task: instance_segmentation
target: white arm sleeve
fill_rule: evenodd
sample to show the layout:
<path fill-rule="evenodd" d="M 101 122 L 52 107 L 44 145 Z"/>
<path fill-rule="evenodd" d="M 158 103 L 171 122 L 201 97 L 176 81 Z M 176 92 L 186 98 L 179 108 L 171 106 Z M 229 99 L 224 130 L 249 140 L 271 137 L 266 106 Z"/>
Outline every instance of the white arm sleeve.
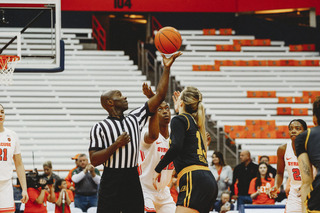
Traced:
<path fill-rule="evenodd" d="M 102 177 L 97 174 L 95 176 L 95 177 L 92 178 L 94 182 L 98 185 L 100 182 L 101 178 Z"/>
<path fill-rule="evenodd" d="M 80 182 L 85 176 L 85 175 L 84 171 L 79 172 L 81 173 L 75 174 L 72 176 L 72 181 L 76 183 Z"/>

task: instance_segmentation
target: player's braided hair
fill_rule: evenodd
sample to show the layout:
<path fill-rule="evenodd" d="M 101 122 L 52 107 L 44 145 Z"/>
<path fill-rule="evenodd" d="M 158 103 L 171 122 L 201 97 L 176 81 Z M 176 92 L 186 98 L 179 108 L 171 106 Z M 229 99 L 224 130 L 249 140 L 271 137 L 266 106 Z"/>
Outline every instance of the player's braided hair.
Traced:
<path fill-rule="evenodd" d="M 205 132 L 206 134 L 205 127 L 205 115 L 204 108 L 202 102 L 202 95 L 200 91 L 197 88 L 193 87 L 186 87 L 183 91 L 181 95 L 181 100 L 184 102 L 185 106 L 185 111 L 193 116 L 200 130 L 201 136 L 206 148 Z"/>
<path fill-rule="evenodd" d="M 318 124 L 319 126 L 320 120 L 320 96 L 316 97 L 316 98 L 313 104 L 313 115 L 317 118 Z"/>

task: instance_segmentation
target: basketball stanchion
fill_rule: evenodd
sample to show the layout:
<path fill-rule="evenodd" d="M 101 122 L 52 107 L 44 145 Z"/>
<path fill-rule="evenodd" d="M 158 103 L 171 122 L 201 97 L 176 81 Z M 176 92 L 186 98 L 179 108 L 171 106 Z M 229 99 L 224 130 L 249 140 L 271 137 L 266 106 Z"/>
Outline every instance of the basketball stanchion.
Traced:
<path fill-rule="evenodd" d="M 16 65 L 20 60 L 20 57 L 15 55 L 0 55 L 0 84 L 3 85 L 7 86 L 12 84 L 13 80 L 13 73 L 15 69 Z"/>

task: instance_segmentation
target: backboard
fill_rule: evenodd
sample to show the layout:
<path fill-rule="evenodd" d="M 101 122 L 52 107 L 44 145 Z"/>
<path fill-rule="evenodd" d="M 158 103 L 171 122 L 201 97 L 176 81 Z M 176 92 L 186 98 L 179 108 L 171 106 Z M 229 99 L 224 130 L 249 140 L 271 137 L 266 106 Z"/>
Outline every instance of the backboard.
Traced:
<path fill-rule="evenodd" d="M 54 72 L 63 71 L 64 67 L 64 43 L 61 39 L 61 0 L 0 0 L 0 55 L 17 55 L 21 57 L 21 61 L 18 64 L 15 72 Z"/>

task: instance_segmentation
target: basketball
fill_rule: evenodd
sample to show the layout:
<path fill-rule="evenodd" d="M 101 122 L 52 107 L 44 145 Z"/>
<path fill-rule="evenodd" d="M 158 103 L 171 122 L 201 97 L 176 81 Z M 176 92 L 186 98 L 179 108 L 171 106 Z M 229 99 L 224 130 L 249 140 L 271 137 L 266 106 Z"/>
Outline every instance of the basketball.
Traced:
<path fill-rule="evenodd" d="M 181 46 L 182 42 L 182 39 L 180 34 L 178 30 L 172 27 L 162 27 L 157 33 L 155 37 L 155 45 L 159 52 L 166 54 L 170 54 L 175 52 L 179 50 Z"/>

